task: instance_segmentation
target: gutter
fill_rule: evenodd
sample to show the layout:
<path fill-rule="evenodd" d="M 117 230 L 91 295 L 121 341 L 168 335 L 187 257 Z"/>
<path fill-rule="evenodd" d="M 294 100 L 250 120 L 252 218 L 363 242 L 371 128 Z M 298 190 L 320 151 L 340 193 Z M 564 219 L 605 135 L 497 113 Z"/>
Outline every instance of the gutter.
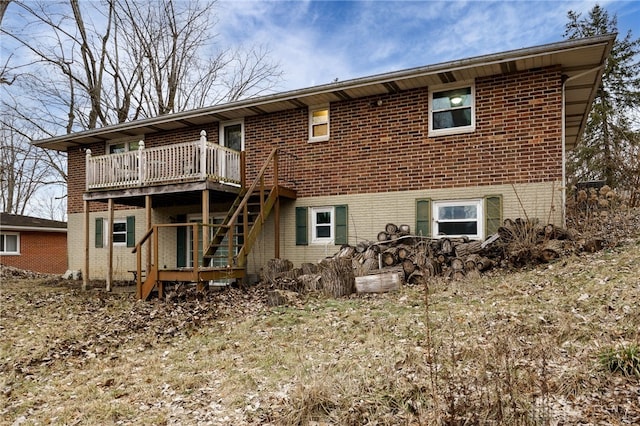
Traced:
<path fill-rule="evenodd" d="M 0 230 L 4 232 L 15 232 L 19 231 L 26 232 L 52 232 L 67 233 L 67 228 L 59 228 L 39 227 L 17 226 L 9 226 L 7 227 L 0 227 Z"/>

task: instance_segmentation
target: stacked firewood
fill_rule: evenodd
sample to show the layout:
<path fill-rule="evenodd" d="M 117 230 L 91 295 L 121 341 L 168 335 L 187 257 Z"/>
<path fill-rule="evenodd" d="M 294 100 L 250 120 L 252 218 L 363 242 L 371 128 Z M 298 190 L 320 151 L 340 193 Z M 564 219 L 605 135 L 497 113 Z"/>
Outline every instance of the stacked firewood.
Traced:
<path fill-rule="evenodd" d="M 378 233 L 376 242 L 367 241 L 359 243 L 356 247 L 356 253 L 363 253 L 353 256 L 354 269 L 364 275 L 375 269 L 386 269 L 398 267 L 404 272 L 405 282 L 412 284 L 418 284 L 430 277 L 441 276 L 454 279 L 461 279 L 468 275 L 476 275 L 494 265 L 495 261 L 487 256 L 488 252 L 482 242 L 470 240 L 466 237 L 454 238 L 445 237 L 439 238 L 428 238 L 412 235 L 408 225 L 395 226 L 392 222 L 385 226 L 385 230 Z M 370 261 L 372 253 L 377 253 L 377 258 L 375 262 Z"/>
<path fill-rule="evenodd" d="M 331 257 L 324 259 L 317 264 L 306 263 L 300 268 L 294 268 L 290 261 L 273 259 L 268 263 L 263 275 L 272 286 L 280 289 L 299 292 L 321 291 L 329 296 L 338 297 L 355 292 L 354 282 L 360 277 L 376 274 L 401 274 L 406 284 L 423 284 L 433 277 L 441 277 L 458 280 L 468 277 L 476 277 L 495 266 L 508 267 L 520 267 L 525 265 L 549 262 L 580 250 L 593 251 L 593 244 L 581 240 L 577 233 L 551 224 L 543 225 L 534 220 L 521 219 L 511 220 L 507 219 L 495 234 L 483 241 L 471 240 L 466 237 L 446 237 L 430 238 L 411 234 L 409 226 L 389 223 L 377 236 L 377 241 L 362 240 L 355 245 L 344 245 Z M 395 275 L 392 280 L 381 280 L 382 285 L 395 285 Z"/>

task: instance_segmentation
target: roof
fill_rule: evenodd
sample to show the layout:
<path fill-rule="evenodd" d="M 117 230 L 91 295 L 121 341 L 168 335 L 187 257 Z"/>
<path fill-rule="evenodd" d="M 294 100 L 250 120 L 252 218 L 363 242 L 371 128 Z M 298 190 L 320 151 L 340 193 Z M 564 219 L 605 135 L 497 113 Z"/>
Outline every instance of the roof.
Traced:
<path fill-rule="evenodd" d="M 516 72 L 550 66 L 560 66 L 566 78 L 565 107 L 564 111 L 566 124 L 565 143 L 569 148 L 574 146 L 585 127 L 588 115 L 600 81 L 605 61 L 611 51 L 616 33 L 594 37 L 565 41 L 414 68 L 326 84 L 303 89 L 294 90 L 150 118 L 127 122 L 60 136 L 33 142 L 37 146 L 62 151 L 97 142 L 102 142 L 124 137 L 134 137 L 164 131 L 199 126 L 214 122 L 232 120 L 250 116 L 364 97 L 388 94 L 433 85 L 470 80 L 481 77 Z"/>
<path fill-rule="evenodd" d="M 5 213 L 0 213 L 0 229 L 3 231 L 36 231 L 59 232 L 67 232 L 67 222 L 51 220 L 28 216 Z"/>

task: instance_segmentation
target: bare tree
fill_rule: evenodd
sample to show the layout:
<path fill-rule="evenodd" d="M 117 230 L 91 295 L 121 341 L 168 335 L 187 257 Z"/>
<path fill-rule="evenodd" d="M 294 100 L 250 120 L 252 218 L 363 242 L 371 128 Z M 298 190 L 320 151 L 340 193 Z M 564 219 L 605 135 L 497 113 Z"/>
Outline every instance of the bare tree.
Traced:
<path fill-rule="evenodd" d="M 44 102 L 57 105 L 56 115 L 64 117 L 66 133 L 135 119 L 171 113 L 259 94 L 274 87 L 281 75 L 278 66 L 269 61 L 267 48 L 260 47 L 243 50 L 239 47 L 217 48 L 213 31 L 215 24 L 215 2 L 175 2 L 171 0 L 108 0 L 98 3 L 82 3 L 77 0 L 59 3 L 14 1 L 26 19 L 22 28 L 1 29 L 2 33 L 35 59 L 37 67 L 44 72 L 30 77 L 30 84 Z"/>
<path fill-rule="evenodd" d="M 0 24 L 1 24 L 6 10 L 11 0 L 0 0 Z"/>
<path fill-rule="evenodd" d="M 15 141 L 37 138 L 24 129 L 44 135 L 67 133 L 148 117 L 177 112 L 259 94 L 274 87 L 281 77 L 279 67 L 269 61 L 267 48 L 261 47 L 245 49 L 232 46 L 218 47 L 215 42 L 215 2 L 160 0 L 103 0 L 99 2 L 81 2 L 77 0 L 12 0 L 10 12 L 13 18 L 0 28 L 0 34 L 3 38 L 3 52 L 15 51 L 16 55 L 7 55 L 0 86 L 3 111 L 10 111 L 11 123 L 3 123 L 3 132 L 17 131 L 8 138 Z M 44 158 L 52 171 L 57 171 L 62 180 L 67 179 L 59 157 L 50 155 Z"/>
<path fill-rule="evenodd" d="M 66 206 L 66 197 L 63 195 L 52 194 L 49 190 L 47 196 L 36 196 L 29 204 L 30 210 L 29 215 L 59 221 L 67 221 Z M 59 190 L 64 191 L 64 187 Z"/>
<path fill-rule="evenodd" d="M 21 131 L 14 122 L 6 123 L 4 119 L 0 123 L 0 139 L 2 143 L 0 150 L 0 211 L 24 215 L 29 202 L 37 191 L 46 184 L 51 183 L 51 175 L 50 168 L 42 161 L 43 155 L 43 150 L 30 144 L 25 131 Z"/>

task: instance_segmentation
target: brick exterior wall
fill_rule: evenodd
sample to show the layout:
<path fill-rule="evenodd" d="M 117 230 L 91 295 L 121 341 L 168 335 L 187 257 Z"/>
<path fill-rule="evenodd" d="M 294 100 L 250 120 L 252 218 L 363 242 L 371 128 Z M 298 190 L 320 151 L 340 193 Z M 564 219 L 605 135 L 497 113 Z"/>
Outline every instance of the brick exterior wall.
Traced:
<path fill-rule="evenodd" d="M 6 255 L 0 256 L 0 264 L 42 273 L 63 274 L 67 269 L 67 234 L 60 232 L 43 232 L 19 231 L 20 247 L 20 255 Z"/>
<path fill-rule="evenodd" d="M 475 132 L 429 138 L 429 88 L 423 88 L 386 95 L 330 103 L 330 140 L 321 142 L 308 143 L 308 108 L 295 108 L 277 113 L 245 117 L 244 126 L 248 179 L 249 183 L 274 147 L 281 148 L 279 176 L 298 192 L 298 201 L 284 201 L 281 212 L 281 255 L 297 263 L 316 260 L 333 253 L 335 247 L 295 246 L 295 206 L 311 206 L 349 204 L 350 219 L 349 240 L 355 244 L 355 238 L 374 239 L 384 224 L 395 221 L 415 225 L 415 198 L 430 197 L 435 200 L 472 198 L 490 194 L 502 194 L 504 202 L 504 217 L 521 217 L 523 207 L 530 216 L 558 223 L 561 219 L 562 138 L 561 71 L 556 67 L 475 79 Z M 69 234 L 79 238 L 69 246 L 73 269 L 82 269 L 83 195 L 85 187 L 85 151 L 69 151 Z M 144 142 L 147 147 L 199 140 L 201 130 L 206 130 L 209 141 L 218 142 L 218 123 L 147 135 Z M 270 217 L 262 235 L 249 256 L 249 272 L 257 272 L 273 254 L 273 217 Z M 129 279 L 127 270 L 132 269 L 135 261 L 129 250 L 118 249 L 114 253 L 114 269 L 117 279 Z M 107 249 L 94 249 L 92 241 L 90 245 L 90 278 L 104 278 Z M 176 214 L 199 213 L 202 207 L 196 206 L 175 206 L 175 212 L 154 209 L 154 223 L 166 223 Z M 133 214 L 138 217 L 136 234 L 144 233 L 143 210 L 116 205 L 116 217 Z M 90 202 L 90 228 L 96 215 L 105 216 L 106 203 Z M 97 143 L 89 147 L 94 155 L 104 155 L 105 143 Z M 175 257 L 175 243 L 169 242 L 163 255 Z M 168 258 L 160 264 L 173 265 L 176 259 Z M 93 241 L 93 227 L 88 237 Z"/>
<path fill-rule="evenodd" d="M 560 179 L 562 174 L 561 75 L 559 68 L 545 68 L 525 72 L 475 79 L 476 131 L 468 133 L 438 137 L 428 137 L 428 87 L 388 95 L 330 103 L 330 141 L 308 143 L 308 109 L 301 108 L 270 114 L 247 117 L 245 121 L 245 146 L 249 182 L 274 146 L 282 148 L 280 176 L 294 183 L 300 197 L 492 185 L 506 183 L 533 183 Z M 69 152 L 69 195 L 68 210 L 69 214 L 83 212 L 82 194 L 84 190 L 85 152 L 78 150 Z M 206 130 L 210 141 L 218 141 L 218 124 L 214 123 L 206 126 L 148 135 L 144 140 L 147 147 L 197 140 L 201 130 Z M 105 144 L 99 143 L 90 147 L 94 155 L 104 154 Z M 106 204 L 92 202 L 91 211 L 106 210 Z"/>
<path fill-rule="evenodd" d="M 428 137 L 428 87 L 391 95 L 330 103 L 330 141 L 308 143 L 307 108 L 264 116 L 248 117 L 245 122 L 247 162 L 249 171 L 253 173 L 275 145 L 297 158 L 281 175 L 294 181 L 300 197 L 490 185 L 505 183 L 531 183 L 561 179 L 562 174 L 561 75 L 559 69 L 540 69 L 534 71 L 477 79 L 475 83 L 476 127 L 475 132 L 439 137 Z M 382 100 L 382 105 L 377 107 L 376 100 Z"/>

